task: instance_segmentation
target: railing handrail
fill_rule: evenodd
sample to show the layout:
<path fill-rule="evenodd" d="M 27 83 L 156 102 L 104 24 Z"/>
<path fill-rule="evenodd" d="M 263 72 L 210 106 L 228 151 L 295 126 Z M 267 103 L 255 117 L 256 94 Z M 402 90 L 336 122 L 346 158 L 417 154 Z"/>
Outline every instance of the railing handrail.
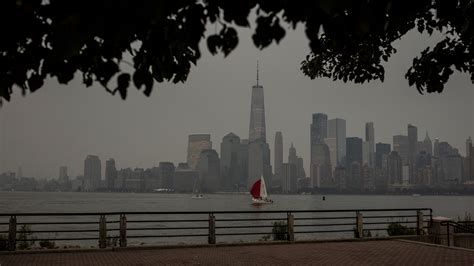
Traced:
<path fill-rule="evenodd" d="M 347 212 L 374 212 L 409 211 L 428 211 L 432 212 L 432 208 L 404 208 L 390 209 L 386 208 L 380 209 L 346 209 L 316 210 L 259 210 L 251 211 L 247 210 L 239 211 L 218 211 L 220 210 L 212 211 L 164 211 L 154 212 L 147 211 L 141 212 L 134 211 L 118 212 L 68 212 L 60 213 L 62 212 L 28 213 L 0 213 L 0 216 L 83 216 L 106 215 L 172 215 L 203 214 L 244 214 L 267 213 L 324 213 Z"/>
<path fill-rule="evenodd" d="M 469 233 L 473 233 L 474 235 L 474 229 L 471 229 L 470 226 L 467 226 L 461 222 L 448 221 L 444 221 L 440 223 L 442 224 L 440 225 L 447 225 L 447 227 L 451 226 L 455 229 L 459 229 L 465 231 L 467 231 Z M 448 230 L 448 235 L 449 233 L 449 228 Z M 473 224 L 474 226 L 474 222 L 473 220 Z"/>

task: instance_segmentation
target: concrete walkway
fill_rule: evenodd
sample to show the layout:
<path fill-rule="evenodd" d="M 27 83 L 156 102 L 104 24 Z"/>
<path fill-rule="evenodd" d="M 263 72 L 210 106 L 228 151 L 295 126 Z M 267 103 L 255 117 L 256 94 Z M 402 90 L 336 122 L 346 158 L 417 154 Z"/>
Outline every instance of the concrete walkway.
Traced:
<path fill-rule="evenodd" d="M 165 264 L 170 265 L 303 265 L 470 265 L 474 265 L 474 250 L 456 249 L 408 241 L 386 240 L 378 241 L 342 242 L 312 243 L 303 243 L 264 245 L 184 247 L 180 248 L 129 249 L 74 252 L 49 252 L 0 254 L 0 266 L 17 265 L 161 265 Z"/>

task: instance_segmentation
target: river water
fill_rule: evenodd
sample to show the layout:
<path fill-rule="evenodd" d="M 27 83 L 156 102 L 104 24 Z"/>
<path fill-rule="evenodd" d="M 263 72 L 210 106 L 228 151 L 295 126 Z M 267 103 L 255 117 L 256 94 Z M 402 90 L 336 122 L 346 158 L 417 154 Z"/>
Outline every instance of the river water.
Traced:
<path fill-rule="evenodd" d="M 131 212 L 202 211 L 241 211 L 264 210 L 310 210 L 404 208 L 433 208 L 433 216 L 442 216 L 454 218 L 464 217 L 466 213 L 474 214 L 474 196 L 405 196 L 383 195 L 326 195 L 324 201 L 322 195 L 271 195 L 274 204 L 257 207 L 251 205 L 250 194 L 208 194 L 202 199 L 194 199 L 188 194 L 132 193 L 89 193 L 67 192 L 0 192 L 0 213 L 49 212 Z M 177 238 L 151 238 L 147 239 L 137 238 L 128 240 L 130 245 L 137 245 L 143 243 L 150 244 L 205 243 L 208 237 Z M 190 224 L 178 223 L 164 225 L 156 223 L 147 223 L 135 224 L 135 226 L 165 227 L 207 226 L 207 222 Z M 243 240 L 258 240 L 261 236 L 250 237 L 236 236 L 219 236 L 218 241 L 230 242 Z M 42 221 L 50 219 L 65 221 L 83 220 L 83 217 L 45 217 Z M 160 234 L 164 231 L 130 231 L 127 235 Z M 185 232 L 195 234 L 207 234 L 207 230 L 192 230 Z M 24 222 L 34 222 L 39 218 L 18 217 Z M 298 239 L 311 238 L 315 235 L 299 234 Z M 32 230 L 44 230 L 52 227 L 36 226 Z M 178 217 L 160 216 L 152 219 L 172 219 Z M 229 218 L 251 218 L 244 215 L 233 215 Z M 80 236 L 96 236 L 96 233 L 85 233 Z M 181 231 L 167 230 L 167 233 L 184 233 Z M 67 226 L 57 226 L 53 229 L 67 229 Z M 45 237 L 61 237 L 57 234 L 50 234 Z M 197 219 L 207 219 L 207 215 L 200 215 Z M 3 225 L 0 231 L 7 231 L 7 225 Z M 0 222 L 7 222 L 9 217 L 3 217 Z M 262 222 L 256 222 L 252 224 L 263 225 L 269 225 Z M 90 241 L 86 245 L 94 245 L 95 241 Z M 150 219 L 149 217 L 134 217 L 145 219 Z M 224 225 L 234 225 L 237 223 L 228 223 Z M 258 228 L 249 230 L 253 233 Z M 97 221 L 96 217 L 88 218 Z M 352 225 L 345 228 L 351 230 Z M 130 221 L 135 218 L 127 217 Z M 342 237 L 343 233 L 335 236 Z M 238 232 L 233 230 L 225 232 Z M 350 236 L 351 232 L 344 235 Z M 131 222 L 128 227 L 132 227 Z M 93 225 L 95 229 L 98 225 Z M 109 228 L 114 228 L 112 224 Z M 330 238 L 335 238 L 333 234 Z M 118 219 L 113 217 L 109 219 Z"/>

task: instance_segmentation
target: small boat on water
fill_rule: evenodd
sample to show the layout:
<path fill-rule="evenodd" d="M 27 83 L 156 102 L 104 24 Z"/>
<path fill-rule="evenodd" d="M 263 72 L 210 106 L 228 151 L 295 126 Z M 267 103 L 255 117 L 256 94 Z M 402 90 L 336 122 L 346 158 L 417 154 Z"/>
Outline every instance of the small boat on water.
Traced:
<path fill-rule="evenodd" d="M 201 192 L 200 187 L 199 185 L 200 181 L 199 179 L 195 181 L 193 188 L 193 193 L 194 193 L 192 197 L 190 198 L 195 199 L 204 199 L 204 195 Z"/>
<path fill-rule="evenodd" d="M 268 196 L 265 183 L 263 176 L 261 176 L 261 178 L 254 183 L 252 187 L 250 192 L 252 196 L 252 204 L 256 205 L 265 204 L 272 204 L 273 202 Z"/>
<path fill-rule="evenodd" d="M 412 196 L 417 197 L 422 196 L 419 194 L 412 194 Z"/>
<path fill-rule="evenodd" d="M 202 194 L 196 194 L 192 196 L 192 199 L 203 199 L 204 197 L 204 195 Z"/>

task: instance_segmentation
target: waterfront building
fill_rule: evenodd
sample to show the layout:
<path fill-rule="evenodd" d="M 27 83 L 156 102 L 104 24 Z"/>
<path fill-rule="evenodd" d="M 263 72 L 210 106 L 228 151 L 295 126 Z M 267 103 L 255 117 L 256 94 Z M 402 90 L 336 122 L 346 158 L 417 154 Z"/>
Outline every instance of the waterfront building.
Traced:
<path fill-rule="evenodd" d="M 371 169 L 375 167 L 375 140 L 374 123 L 372 122 L 367 122 L 365 125 L 365 140 L 363 148 L 363 163 L 368 165 Z"/>
<path fill-rule="evenodd" d="M 327 126 L 328 116 L 323 113 L 313 113 L 312 116 L 312 122 L 310 126 L 310 150 L 311 148 L 310 157 L 310 174 L 313 185 L 317 184 L 318 187 L 320 185 L 320 181 L 318 177 L 320 173 L 313 172 L 313 169 L 321 169 L 321 165 L 325 165 L 325 162 L 330 162 L 329 153 L 329 149 L 325 143 L 324 144 L 324 139 L 327 138 Z M 312 166 L 316 164 L 320 165 L 318 166 Z"/>
<path fill-rule="evenodd" d="M 117 177 L 117 170 L 115 164 L 115 160 L 111 158 L 110 159 L 106 161 L 105 174 L 105 176 L 106 186 L 108 190 L 113 190 L 114 188 L 114 184 L 115 180 Z"/>
<path fill-rule="evenodd" d="M 165 189 L 173 189 L 174 187 L 173 183 L 174 179 L 175 167 L 173 163 L 171 162 L 160 162 L 158 167 L 159 171 L 159 183 L 158 188 Z"/>
<path fill-rule="evenodd" d="M 195 170 L 197 167 L 199 162 L 199 158 L 202 151 L 208 149 L 212 149 L 212 143 L 210 139 L 210 134 L 193 134 L 188 136 L 187 162 L 190 168 Z"/>
<path fill-rule="evenodd" d="M 402 165 L 403 165 L 401 156 L 399 155 L 397 151 L 393 150 L 395 151 L 390 152 L 390 153 L 387 158 L 387 176 L 389 184 L 402 184 Z"/>
<path fill-rule="evenodd" d="M 88 155 L 85 160 L 84 165 L 84 176 L 85 182 L 84 189 L 88 191 L 93 191 L 99 188 L 101 180 L 101 162 L 98 156 L 94 155 Z"/>
<path fill-rule="evenodd" d="M 190 168 L 187 163 L 179 163 L 175 171 L 174 176 L 174 191 L 182 193 L 188 193 L 192 192 L 197 193 L 200 188 L 198 187 L 199 177 L 199 172 Z"/>
<path fill-rule="evenodd" d="M 284 163 L 283 166 L 282 187 L 282 193 L 296 193 L 297 191 L 297 179 L 298 181 L 297 174 L 297 169 L 295 164 L 289 163 Z"/>
<path fill-rule="evenodd" d="M 415 165 L 415 163 L 417 151 L 418 142 L 417 127 L 413 125 L 409 124 L 408 127 L 408 164 L 411 166 Z"/>
<path fill-rule="evenodd" d="M 238 190 L 239 185 L 242 173 L 241 173 L 240 150 L 240 138 L 233 133 L 228 133 L 223 139 L 221 143 L 220 163 L 221 171 L 221 185 L 224 190 Z"/>
<path fill-rule="evenodd" d="M 385 154 L 387 157 L 391 150 L 391 145 L 387 143 L 377 143 L 376 146 L 376 160 L 375 165 L 376 163 L 376 168 L 382 169 L 383 167 L 383 160 Z"/>
<path fill-rule="evenodd" d="M 337 118 L 328 120 L 328 138 L 335 138 L 335 159 L 334 163 L 331 159 L 331 163 L 333 167 L 341 165 L 344 165 L 343 159 L 346 157 L 346 122 L 344 119 Z"/>
<path fill-rule="evenodd" d="M 409 149 L 409 143 L 408 136 L 400 135 L 395 135 L 397 136 L 393 136 L 393 151 L 396 151 L 399 156 L 401 157 L 402 161 L 403 164 L 407 164 L 409 163 L 408 159 Z"/>
<path fill-rule="evenodd" d="M 347 169 L 351 164 L 351 163 L 356 161 L 358 162 L 362 162 L 363 152 L 363 142 L 361 138 L 355 137 L 350 137 L 346 138 L 346 159 L 345 159 Z"/>
<path fill-rule="evenodd" d="M 283 142 L 282 133 L 283 132 L 277 131 L 275 135 L 274 154 L 274 182 L 281 182 L 282 169 L 283 161 Z"/>
<path fill-rule="evenodd" d="M 219 190 L 220 170 L 220 163 L 218 155 L 216 151 L 212 149 L 207 149 L 202 151 L 199 160 L 198 169 L 200 173 L 200 187 L 203 192 L 214 192 Z"/>

